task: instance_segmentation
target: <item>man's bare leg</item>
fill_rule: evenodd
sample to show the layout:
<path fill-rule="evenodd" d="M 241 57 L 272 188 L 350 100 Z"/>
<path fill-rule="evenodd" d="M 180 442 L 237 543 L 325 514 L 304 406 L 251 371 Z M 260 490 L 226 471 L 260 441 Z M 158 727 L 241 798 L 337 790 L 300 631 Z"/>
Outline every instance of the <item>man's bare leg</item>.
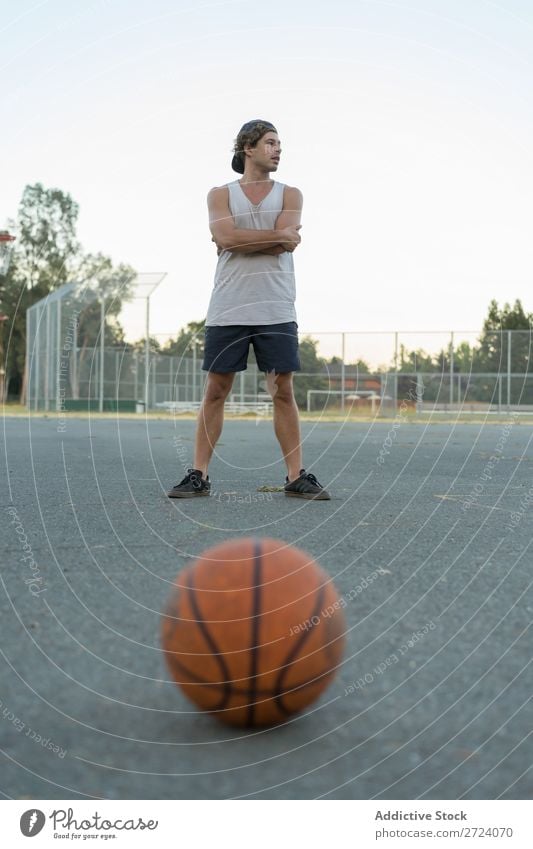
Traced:
<path fill-rule="evenodd" d="M 216 444 L 222 432 L 224 417 L 224 403 L 231 389 L 234 378 L 234 373 L 225 374 L 221 373 L 209 372 L 207 378 L 203 400 L 198 415 L 195 441 L 194 468 L 201 471 L 204 479 L 207 475 L 207 470 Z"/>
<path fill-rule="evenodd" d="M 289 481 L 293 481 L 299 477 L 302 466 L 302 455 L 299 416 L 298 408 L 294 397 L 293 386 L 293 373 L 285 373 L 277 374 L 273 372 L 266 374 L 267 385 L 273 401 L 274 425 L 274 430 L 286 462 Z"/>

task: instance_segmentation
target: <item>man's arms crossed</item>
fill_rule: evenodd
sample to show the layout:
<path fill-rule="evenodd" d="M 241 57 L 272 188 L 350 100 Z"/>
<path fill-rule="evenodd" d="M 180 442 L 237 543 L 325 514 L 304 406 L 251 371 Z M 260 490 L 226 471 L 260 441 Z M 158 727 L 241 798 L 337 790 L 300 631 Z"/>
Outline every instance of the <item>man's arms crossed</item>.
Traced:
<path fill-rule="evenodd" d="M 276 221 L 274 230 L 261 230 L 236 228 L 229 208 L 228 191 L 227 187 L 218 187 L 211 190 L 208 195 L 209 223 L 213 241 L 217 244 L 218 251 L 225 250 L 242 253 L 267 253 L 271 255 L 278 255 L 286 251 L 292 252 L 300 242 L 299 232 L 303 199 L 300 191 L 293 187 L 285 187 L 283 208 Z"/>

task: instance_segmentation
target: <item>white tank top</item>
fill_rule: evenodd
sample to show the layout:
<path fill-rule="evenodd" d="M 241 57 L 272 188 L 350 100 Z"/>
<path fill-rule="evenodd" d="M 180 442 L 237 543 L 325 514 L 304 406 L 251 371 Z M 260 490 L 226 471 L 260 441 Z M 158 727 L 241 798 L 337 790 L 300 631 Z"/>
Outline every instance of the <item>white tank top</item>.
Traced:
<path fill-rule="evenodd" d="M 207 312 L 206 325 L 263 325 L 296 321 L 294 264 L 292 253 L 286 251 L 278 256 L 259 254 L 241 254 L 223 250 L 219 256 L 215 274 L 214 287 Z M 270 192 L 258 205 L 252 204 L 245 194 L 238 180 L 227 184 L 229 195 L 229 206 L 236 228 L 253 229 L 275 229 L 275 222 L 283 207 L 284 184 L 274 181 Z"/>

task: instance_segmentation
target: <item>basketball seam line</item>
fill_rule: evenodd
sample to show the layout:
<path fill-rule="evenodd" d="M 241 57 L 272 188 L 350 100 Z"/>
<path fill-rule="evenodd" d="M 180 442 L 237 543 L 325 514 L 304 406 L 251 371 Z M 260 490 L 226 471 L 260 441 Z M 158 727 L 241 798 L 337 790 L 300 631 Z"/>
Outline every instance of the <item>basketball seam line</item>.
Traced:
<path fill-rule="evenodd" d="M 317 597 L 315 607 L 310 617 L 311 627 L 304 631 L 299 640 L 290 650 L 277 678 L 276 685 L 276 689 L 274 698 L 280 711 L 287 715 L 291 713 L 283 703 L 283 679 L 288 672 L 293 661 L 296 656 L 300 651 L 302 647 L 309 637 L 314 627 L 314 620 L 322 610 L 325 587 L 321 584 Z"/>
<path fill-rule="evenodd" d="M 187 588 L 191 604 L 196 621 L 213 655 L 218 663 L 224 678 L 223 691 L 220 703 L 212 709 L 217 710 L 223 709 L 228 702 L 232 694 L 232 687 L 230 679 L 230 674 L 223 655 L 219 649 L 202 616 L 197 599 L 191 570 L 188 575 Z"/>
<path fill-rule="evenodd" d="M 179 668 L 182 673 L 192 680 L 178 683 L 195 684 L 221 689 L 228 685 L 231 687 L 232 695 L 237 694 L 250 694 L 253 688 L 244 686 L 240 688 L 236 683 L 236 679 L 223 680 L 217 681 L 211 681 L 201 677 L 191 670 L 182 662 L 176 659 L 176 653 L 181 655 L 184 653 L 166 650 L 170 657 L 169 662 L 173 665 Z M 331 672 L 335 672 L 338 667 L 336 665 L 333 669 L 318 673 L 315 677 L 309 678 L 297 683 L 292 684 L 289 689 L 285 690 L 284 695 L 312 684 Z M 273 689 L 257 688 L 257 694 L 271 694 L 273 698 L 277 691 Z M 246 678 L 237 679 L 237 681 L 246 681 L 250 679 Z M 284 668 L 278 667 L 275 671 L 279 672 Z"/>
<path fill-rule="evenodd" d="M 208 681 L 199 677 L 180 662 L 173 657 L 172 664 L 180 669 L 180 671 L 193 680 L 189 681 L 177 682 L 186 685 L 192 685 L 197 684 L 201 686 L 216 689 L 225 689 L 225 686 L 229 683 L 231 687 L 231 692 L 232 696 L 240 695 L 249 697 L 252 692 L 252 688 L 241 687 L 235 687 L 232 681 L 228 682 L 222 681 Z M 324 678 L 335 673 L 337 669 L 331 669 L 323 672 L 310 679 L 291 685 L 290 689 L 283 692 L 282 696 L 289 695 L 319 682 Z M 269 689 L 256 688 L 254 692 L 259 696 L 263 696 L 271 699 L 275 699 L 278 691 Z"/>
<path fill-rule="evenodd" d="M 252 576 L 253 584 L 253 605 L 251 625 L 252 630 L 251 639 L 251 649 L 250 668 L 251 688 L 250 703 L 248 707 L 247 725 L 253 726 L 255 717 L 255 704 L 257 688 L 257 677 L 259 657 L 259 619 L 261 607 L 261 544 L 260 540 L 254 540 L 253 563 L 253 572 Z"/>

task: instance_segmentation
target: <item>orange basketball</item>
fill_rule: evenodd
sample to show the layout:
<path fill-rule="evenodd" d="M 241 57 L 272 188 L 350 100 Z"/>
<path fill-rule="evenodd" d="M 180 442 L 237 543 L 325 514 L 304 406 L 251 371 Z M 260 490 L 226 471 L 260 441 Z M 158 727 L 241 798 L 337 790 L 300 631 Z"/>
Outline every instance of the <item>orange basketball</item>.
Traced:
<path fill-rule="evenodd" d="M 183 691 L 195 704 L 231 725 L 254 727 L 279 723 L 311 703 L 329 684 L 340 662 L 344 644 L 345 622 L 342 610 L 346 602 L 339 597 L 331 580 L 307 553 L 278 540 L 242 538 L 228 541 L 205 551 L 193 564 L 178 575 L 162 621 L 162 645 L 171 674 Z"/>

